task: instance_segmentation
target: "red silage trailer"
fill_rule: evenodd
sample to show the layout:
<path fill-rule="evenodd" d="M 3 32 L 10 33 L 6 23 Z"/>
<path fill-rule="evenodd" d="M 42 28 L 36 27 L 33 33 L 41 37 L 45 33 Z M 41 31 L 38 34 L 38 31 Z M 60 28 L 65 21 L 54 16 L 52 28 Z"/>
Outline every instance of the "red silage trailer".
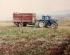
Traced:
<path fill-rule="evenodd" d="M 28 24 L 35 24 L 36 20 L 36 13 L 13 13 L 13 21 L 16 26 L 26 26 Z"/>

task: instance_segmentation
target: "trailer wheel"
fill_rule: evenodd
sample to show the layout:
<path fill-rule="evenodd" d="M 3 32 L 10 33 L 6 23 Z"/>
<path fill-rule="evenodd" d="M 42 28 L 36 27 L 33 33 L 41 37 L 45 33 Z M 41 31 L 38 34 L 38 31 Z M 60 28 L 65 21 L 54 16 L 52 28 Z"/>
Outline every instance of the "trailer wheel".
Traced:
<path fill-rule="evenodd" d="M 19 22 L 14 22 L 15 26 L 19 27 Z"/>
<path fill-rule="evenodd" d="M 40 21 L 39 21 L 38 25 L 41 29 L 42 28 L 46 26 L 46 22 L 42 20 Z"/>
<path fill-rule="evenodd" d="M 27 26 L 27 23 L 25 22 L 24 21 L 23 26 Z"/>
<path fill-rule="evenodd" d="M 22 24 L 24 23 L 20 22 L 19 25 L 20 27 L 24 26 Z"/>
<path fill-rule="evenodd" d="M 52 23 L 51 26 L 51 28 L 56 29 L 58 26 L 58 24 L 56 23 Z"/>

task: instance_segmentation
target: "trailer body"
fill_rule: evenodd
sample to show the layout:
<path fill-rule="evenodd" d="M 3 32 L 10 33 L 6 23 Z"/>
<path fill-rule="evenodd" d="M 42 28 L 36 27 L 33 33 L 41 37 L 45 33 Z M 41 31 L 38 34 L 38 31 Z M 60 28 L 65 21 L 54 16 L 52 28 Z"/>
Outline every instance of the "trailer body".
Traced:
<path fill-rule="evenodd" d="M 30 23 L 33 24 L 35 24 L 36 20 L 36 14 L 34 13 L 13 13 L 13 21 L 16 26 L 23 26 L 21 25 L 25 26 Z"/>

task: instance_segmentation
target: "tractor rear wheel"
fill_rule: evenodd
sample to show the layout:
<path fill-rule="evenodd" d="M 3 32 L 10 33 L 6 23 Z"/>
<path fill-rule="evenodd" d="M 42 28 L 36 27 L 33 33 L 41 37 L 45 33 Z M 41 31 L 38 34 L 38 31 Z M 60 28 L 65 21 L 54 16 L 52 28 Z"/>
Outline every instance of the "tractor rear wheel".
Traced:
<path fill-rule="evenodd" d="M 51 28 L 56 29 L 58 26 L 58 24 L 56 23 L 52 23 L 51 26 Z"/>
<path fill-rule="evenodd" d="M 42 28 L 46 26 L 46 22 L 42 20 L 40 21 L 39 21 L 38 25 L 41 29 Z"/>

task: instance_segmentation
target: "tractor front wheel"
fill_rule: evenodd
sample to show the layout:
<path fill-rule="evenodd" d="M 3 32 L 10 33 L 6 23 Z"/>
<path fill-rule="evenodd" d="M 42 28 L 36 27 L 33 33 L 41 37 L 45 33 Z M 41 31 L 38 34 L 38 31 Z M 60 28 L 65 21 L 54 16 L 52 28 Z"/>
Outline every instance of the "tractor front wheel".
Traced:
<path fill-rule="evenodd" d="M 56 29 L 58 26 L 58 24 L 56 23 L 52 23 L 51 26 L 51 28 Z"/>
<path fill-rule="evenodd" d="M 40 21 L 39 21 L 38 25 L 41 29 L 42 28 L 46 26 L 46 22 L 42 20 Z"/>

